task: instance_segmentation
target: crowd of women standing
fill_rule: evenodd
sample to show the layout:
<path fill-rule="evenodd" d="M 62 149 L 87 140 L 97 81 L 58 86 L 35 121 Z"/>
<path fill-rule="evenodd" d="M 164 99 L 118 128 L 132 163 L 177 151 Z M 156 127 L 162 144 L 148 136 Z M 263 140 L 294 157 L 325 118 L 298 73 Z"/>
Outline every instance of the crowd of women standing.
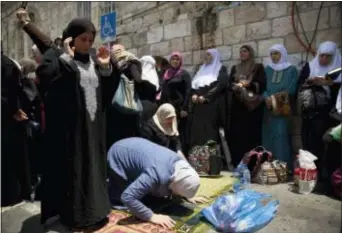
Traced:
<path fill-rule="evenodd" d="M 223 128 L 227 136 L 234 166 L 238 164 L 244 154 L 257 146 L 262 145 L 271 151 L 275 156 L 291 165 L 293 161 L 290 136 L 290 111 L 286 109 L 296 97 L 296 93 L 307 85 L 320 87 L 332 96 L 326 109 L 318 109 L 302 115 L 302 123 L 303 147 L 319 157 L 323 156 L 323 146 L 322 137 L 327 129 L 337 123 L 329 120 L 329 110 L 336 101 L 336 94 L 333 96 L 334 83 L 320 77 L 328 71 L 341 66 L 341 54 L 334 42 L 325 42 L 320 45 L 316 56 L 312 61 L 306 64 L 299 75 L 296 68 L 287 60 L 286 48 L 280 43 L 269 48 L 270 64 L 265 67 L 255 62 L 254 51 L 250 46 L 245 45 L 240 48 L 240 63 L 231 67 L 230 73 L 222 63 L 219 51 L 214 48 L 207 50 L 203 62 L 192 77 L 183 67 L 183 58 L 181 53 L 175 52 L 170 55 L 169 66 L 161 72 L 157 72 L 155 59 L 148 55 L 138 58 L 118 43 L 109 50 L 102 47 L 94 55 L 91 49 L 96 35 L 96 29 L 90 21 L 85 19 L 73 19 L 63 32 L 62 38 L 63 46 L 50 43 L 32 25 L 24 16 L 23 24 L 28 33 L 34 40 L 42 54 L 35 74 L 39 82 L 39 90 L 44 106 L 45 123 L 43 137 L 41 162 L 42 186 L 42 222 L 58 214 L 62 222 L 75 230 L 85 229 L 96 230 L 106 224 L 110 206 L 106 182 L 107 175 L 106 152 L 111 145 L 121 139 L 140 136 L 172 150 L 185 157 L 192 147 L 205 144 L 209 140 L 220 141 L 219 129 Z M 134 113 L 121 111 L 113 105 L 113 97 L 124 85 L 124 92 L 131 93 L 138 97 L 141 105 L 140 111 Z M 18 124 L 10 116 L 21 116 L 21 108 L 13 103 L 11 93 L 14 84 L 2 82 L 2 106 L 8 106 L 7 118 L 2 116 L 2 120 L 8 120 L 12 126 Z M 14 66 L 7 66 L 4 62 L 6 56 L 2 54 L 2 70 L 3 80 L 15 75 L 13 70 L 20 73 Z M 10 160 L 7 174 L 3 175 L 3 180 L 13 176 L 9 168 L 14 165 Z M 251 93 L 261 99 L 248 100 Z M 2 154 L 3 159 L 11 155 L 10 151 Z M 341 114 L 341 106 L 336 104 L 337 111 Z M 10 185 L 2 191 L 11 192 Z M 337 103 L 341 102 L 341 89 Z M 341 83 L 341 76 L 335 81 Z"/>

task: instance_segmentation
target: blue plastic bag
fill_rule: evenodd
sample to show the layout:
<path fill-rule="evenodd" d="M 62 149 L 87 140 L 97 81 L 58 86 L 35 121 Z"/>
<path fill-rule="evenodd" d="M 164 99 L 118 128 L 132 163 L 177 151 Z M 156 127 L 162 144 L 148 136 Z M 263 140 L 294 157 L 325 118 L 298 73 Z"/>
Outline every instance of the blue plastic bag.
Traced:
<path fill-rule="evenodd" d="M 237 232 L 238 229 L 240 232 L 253 232 L 253 228 L 261 227 L 265 225 L 262 216 L 259 216 L 258 211 L 255 215 L 254 212 L 261 209 L 266 212 L 264 207 L 261 201 L 268 198 L 271 198 L 271 195 L 250 190 L 243 190 L 235 194 L 227 195 L 219 197 L 212 205 L 202 210 L 202 213 L 205 218 L 219 230 L 223 232 Z M 256 217 L 260 218 L 262 220 L 255 220 Z M 270 218 L 265 217 L 266 220 Z M 248 224 L 244 223 L 247 221 Z M 245 229 L 242 231 L 240 229 Z"/>
<path fill-rule="evenodd" d="M 277 200 L 272 200 L 274 201 L 270 201 L 267 205 L 256 208 L 255 210 L 238 219 L 230 225 L 231 232 L 240 233 L 252 232 L 256 232 L 264 227 L 273 220 L 274 217 L 277 211 L 279 205 L 279 201 Z"/>

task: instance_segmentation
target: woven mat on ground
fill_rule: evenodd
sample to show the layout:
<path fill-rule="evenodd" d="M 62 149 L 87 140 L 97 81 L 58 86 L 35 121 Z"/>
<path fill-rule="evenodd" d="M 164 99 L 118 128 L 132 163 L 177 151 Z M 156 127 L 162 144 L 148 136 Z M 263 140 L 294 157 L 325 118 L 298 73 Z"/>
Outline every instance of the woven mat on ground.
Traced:
<path fill-rule="evenodd" d="M 177 223 L 174 230 L 166 230 L 160 227 L 150 223 L 144 223 L 139 221 L 126 212 L 115 210 L 110 214 L 110 223 L 104 228 L 96 233 L 203 233 L 210 232 L 211 226 L 202 219 L 199 213 L 202 209 L 210 204 L 200 206 L 196 206 L 188 203 L 176 203 L 168 202 L 168 204 L 158 204 L 159 208 L 151 207 L 157 213 L 170 215 Z M 235 181 L 235 179 L 228 176 L 224 176 L 217 178 L 201 178 L 201 186 L 197 196 L 205 196 L 211 199 L 211 203 L 217 197 L 230 189 Z"/>

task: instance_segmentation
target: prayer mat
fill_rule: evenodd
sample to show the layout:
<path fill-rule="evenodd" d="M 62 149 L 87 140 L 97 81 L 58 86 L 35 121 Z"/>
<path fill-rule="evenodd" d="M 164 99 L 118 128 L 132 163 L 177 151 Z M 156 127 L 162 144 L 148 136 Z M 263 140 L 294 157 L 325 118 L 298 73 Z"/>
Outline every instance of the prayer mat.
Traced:
<path fill-rule="evenodd" d="M 149 206 L 152 209 L 159 214 L 166 214 L 172 217 L 177 223 L 174 230 L 167 230 L 151 223 L 142 222 L 131 216 L 128 212 L 119 210 L 113 210 L 109 217 L 110 221 L 108 225 L 95 233 L 199 233 L 216 232 L 209 223 L 207 223 L 200 213 L 202 209 L 208 206 L 219 196 L 229 191 L 236 180 L 228 175 L 219 177 L 211 178 L 212 177 L 201 178 L 201 185 L 199 190 L 197 196 L 205 196 L 210 199 L 210 203 L 196 206 L 187 202 L 170 202 L 170 201 L 162 203 L 162 201 L 155 200 L 153 207 Z"/>

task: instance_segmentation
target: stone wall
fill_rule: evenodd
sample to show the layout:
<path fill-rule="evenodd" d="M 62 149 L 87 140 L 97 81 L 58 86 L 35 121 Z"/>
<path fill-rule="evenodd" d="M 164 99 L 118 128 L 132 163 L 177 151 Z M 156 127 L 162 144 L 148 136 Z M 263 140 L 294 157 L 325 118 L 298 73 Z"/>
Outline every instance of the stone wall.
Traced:
<path fill-rule="evenodd" d="M 243 2 L 238 6 L 228 9 L 223 6 L 224 2 L 116 2 L 117 28 L 118 40 L 131 51 L 139 56 L 148 55 L 159 55 L 167 57 L 173 51 L 183 52 L 185 68 L 192 72 L 194 66 L 200 63 L 204 52 L 210 46 L 216 47 L 221 53 L 223 63 L 230 68 L 239 61 L 239 48 L 244 44 L 250 44 L 255 50 L 257 61 L 265 63 L 269 61 L 267 49 L 275 43 L 283 43 L 288 51 L 290 61 L 299 68 L 308 56 L 303 47 L 299 44 L 293 31 L 291 20 L 291 2 Z M 60 35 L 63 29 L 70 20 L 78 15 L 76 2 L 30 2 L 27 8 L 35 13 L 35 22 L 42 31 L 54 38 Z M 317 32 L 313 42 L 314 49 L 320 43 L 327 40 L 331 40 L 341 45 L 341 2 L 324 2 L 318 23 Z M 31 42 L 23 32 L 16 27 L 14 14 L 1 21 L 2 31 L 1 35 L 4 45 L 5 52 L 16 59 L 28 55 Z M 314 33 L 318 14 L 321 2 L 297 2 L 304 30 L 310 41 Z M 293 119 L 293 141 L 295 151 L 300 147 L 300 119 L 296 115 Z M 211 7 L 216 8 L 216 17 L 209 23 L 204 21 L 205 26 L 199 34 L 199 24 L 201 19 L 207 16 L 202 12 Z M 99 27 L 100 10 L 98 2 L 92 2 L 91 18 L 95 25 Z M 11 2 L 11 6 L 2 11 L 2 15 L 6 15 L 18 6 L 22 2 Z M 303 32 L 300 28 L 297 15 L 294 22 L 299 30 L 299 37 L 305 41 Z M 103 43 L 98 35 L 94 44 L 99 45 Z M 312 58 L 310 53 L 308 59 Z M 2 2 L 2 7 L 6 4 Z"/>

